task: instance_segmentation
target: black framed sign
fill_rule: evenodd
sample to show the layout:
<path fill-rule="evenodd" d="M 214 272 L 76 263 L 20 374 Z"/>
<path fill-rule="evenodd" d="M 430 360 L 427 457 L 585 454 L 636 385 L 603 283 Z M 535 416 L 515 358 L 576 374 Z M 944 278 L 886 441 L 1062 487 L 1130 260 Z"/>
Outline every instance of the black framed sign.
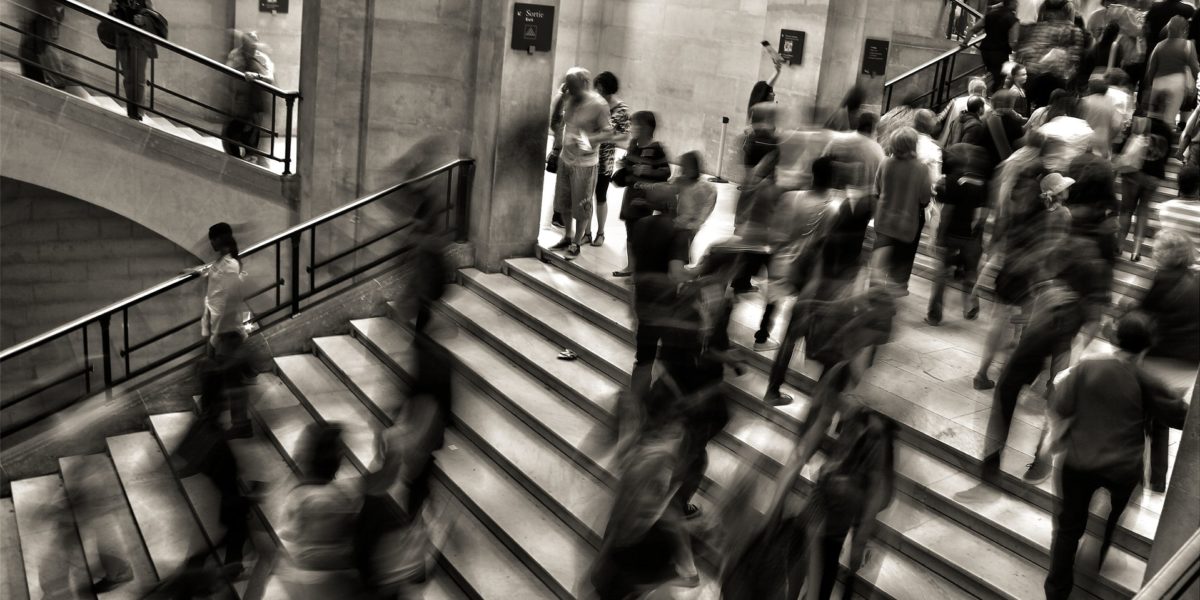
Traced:
<path fill-rule="evenodd" d="M 801 31 L 782 29 L 780 34 L 779 45 L 779 53 L 786 63 L 790 65 L 801 65 L 804 52 L 804 45 L 806 36 L 805 32 Z"/>
<path fill-rule="evenodd" d="M 512 28 L 511 50 L 526 50 L 548 52 L 552 50 L 552 36 L 554 24 L 554 6 L 534 4 L 515 3 Z"/>
<path fill-rule="evenodd" d="M 260 12 L 283 13 L 287 13 L 288 11 L 289 0 L 259 0 L 259 8 Z"/>
<path fill-rule="evenodd" d="M 885 73 L 889 48 L 890 43 L 888 41 L 868 38 L 865 41 L 862 66 L 862 74 L 877 76 Z"/>

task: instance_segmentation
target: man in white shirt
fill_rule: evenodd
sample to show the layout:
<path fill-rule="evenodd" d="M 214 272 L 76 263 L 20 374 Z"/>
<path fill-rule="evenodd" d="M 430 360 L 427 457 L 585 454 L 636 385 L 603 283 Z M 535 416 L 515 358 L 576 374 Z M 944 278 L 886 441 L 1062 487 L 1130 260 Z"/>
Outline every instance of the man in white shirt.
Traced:
<path fill-rule="evenodd" d="M 554 149 L 560 149 L 554 196 L 554 211 L 564 216 L 564 237 L 553 248 L 566 250 L 569 257 L 577 256 L 582 238 L 587 229 L 586 221 L 590 217 L 599 164 L 600 144 L 614 140 L 608 104 L 603 98 L 591 90 L 591 75 L 586 69 L 574 67 L 564 76 L 563 115 L 561 132 L 555 128 Z M 572 218 L 577 226 L 573 234 Z"/>

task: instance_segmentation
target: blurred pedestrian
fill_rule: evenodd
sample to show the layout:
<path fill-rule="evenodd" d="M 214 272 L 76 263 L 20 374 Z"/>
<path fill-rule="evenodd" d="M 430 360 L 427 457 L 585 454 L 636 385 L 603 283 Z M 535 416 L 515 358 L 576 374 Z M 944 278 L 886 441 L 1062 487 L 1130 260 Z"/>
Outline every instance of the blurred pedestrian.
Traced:
<path fill-rule="evenodd" d="M 236 239 L 229 224 L 222 222 L 209 227 L 208 236 L 213 251 L 219 256 L 213 262 L 193 270 L 206 279 L 207 284 L 201 321 L 201 333 L 206 342 L 206 354 L 211 363 L 212 377 L 220 378 L 220 385 L 215 385 L 213 401 L 229 405 L 231 426 L 228 435 L 233 438 L 249 437 L 252 433 L 247 411 L 245 395 L 241 391 L 244 378 L 250 373 L 244 347 L 249 316 L 245 306 L 244 273 Z"/>
<path fill-rule="evenodd" d="M 126 109 L 129 117 L 141 121 L 144 101 L 148 60 L 157 58 L 157 44 L 138 33 L 103 23 L 97 30 L 103 44 L 117 51 L 117 64 L 123 80 Z M 108 15 L 163 38 L 167 38 L 167 21 L 153 7 L 152 0 L 115 0 L 109 4 Z"/>
<path fill-rule="evenodd" d="M 1171 154 L 1171 145 L 1175 137 L 1171 127 L 1164 119 L 1164 108 L 1167 100 L 1166 93 L 1155 92 L 1150 99 L 1150 110 L 1145 117 L 1135 117 L 1133 128 L 1134 133 L 1126 143 L 1125 151 L 1138 154 L 1134 163 L 1123 162 L 1129 166 L 1122 175 L 1121 211 L 1118 238 L 1121 244 L 1125 243 L 1135 215 L 1137 220 L 1134 232 L 1131 260 L 1138 263 L 1141 258 L 1141 249 L 1145 236 L 1151 201 L 1166 173 L 1166 163 Z M 1139 169 L 1136 160 L 1142 161 Z M 1131 151 L 1140 146 L 1140 151 Z"/>
<path fill-rule="evenodd" d="M 834 176 L 833 187 L 844 191 L 848 194 L 866 195 L 873 190 L 879 167 L 885 156 L 883 147 L 874 139 L 878 116 L 870 112 L 860 112 L 854 131 L 833 136 L 823 153 L 834 161 Z"/>
<path fill-rule="evenodd" d="M 1197 56 L 1197 48 L 1187 39 L 1188 27 L 1187 20 L 1182 16 L 1176 16 L 1171 18 L 1164 30 L 1167 35 L 1152 49 L 1142 86 L 1150 90 L 1150 99 L 1161 95 L 1160 103 L 1156 108 L 1160 118 L 1173 128 L 1186 96 L 1191 98 L 1191 104 L 1195 104 L 1197 78 L 1200 74 L 1200 60 Z"/>
<path fill-rule="evenodd" d="M 635 183 L 634 187 L 643 188 L 646 194 L 646 200 L 657 210 L 668 213 L 673 217 L 676 229 L 687 232 L 689 247 L 704 224 L 715 209 L 717 197 L 717 189 L 713 184 L 702 179 L 702 157 L 698 151 L 691 151 L 679 156 L 680 174 L 665 183 Z"/>
<path fill-rule="evenodd" d="M 928 168 L 919 162 L 917 156 L 917 132 L 910 128 L 902 128 L 892 137 L 891 156 L 882 163 L 877 181 L 878 202 L 875 211 L 875 241 L 872 256 L 872 267 L 877 281 L 886 283 L 897 291 L 906 294 L 908 282 L 920 237 L 925 223 L 924 211 L 931 198 L 932 184 Z"/>
<path fill-rule="evenodd" d="M 1135 488 L 1142 478 L 1147 419 L 1158 419 L 1170 427 L 1181 428 L 1187 411 L 1187 404 L 1161 387 L 1153 385 L 1139 370 L 1139 363 L 1152 343 L 1153 334 L 1150 319 L 1135 313 L 1123 317 L 1117 324 L 1115 343 L 1118 349 L 1111 355 L 1081 360 L 1057 386 L 1051 400 L 1051 409 L 1061 419 L 1070 419 L 1059 442 L 1065 453 L 1061 466 L 1059 486 L 1062 491 L 1062 503 L 1055 516 L 1055 530 L 1051 548 L 1051 562 L 1044 586 L 1048 600 L 1066 600 L 1073 590 L 1074 564 L 1079 541 L 1085 531 L 1093 495 L 1101 487 L 1109 492 L 1111 506 L 1100 548 L 1099 561 L 1103 564 L 1118 522 Z"/>
<path fill-rule="evenodd" d="M 1157 331 L 1154 342 L 1148 352 L 1149 356 L 1175 359 L 1194 365 L 1200 361 L 1200 301 L 1200 277 L 1191 267 L 1197 256 L 1196 250 L 1191 241 L 1181 233 L 1173 230 L 1164 230 L 1155 237 L 1155 257 L 1158 265 L 1149 288 L 1139 304 L 1137 309 L 1154 319 Z"/>
<path fill-rule="evenodd" d="M 938 263 L 925 319 L 926 324 L 939 326 L 943 318 L 942 302 L 946 281 L 954 272 L 961 272 L 964 280 L 962 313 L 965 320 L 974 320 L 979 314 L 979 301 L 970 294 L 976 279 L 976 270 L 982 254 L 982 234 L 987 215 L 986 192 L 990 174 L 989 159 L 985 148 L 962 142 L 946 149 L 944 162 L 946 177 L 939 184 L 938 202 L 942 205 L 940 221 L 935 235 Z"/>
<path fill-rule="evenodd" d="M 625 188 L 619 217 L 625 222 L 627 238 L 627 266 L 614 272 L 613 277 L 629 277 L 636 267 L 632 250 L 633 233 L 637 222 L 653 213 L 653 207 L 646 199 L 646 191 L 638 183 L 666 182 L 670 177 L 671 169 L 664 146 L 655 138 L 657 122 L 654 114 L 648 111 L 637 111 L 630 118 L 630 144 L 621 163 L 621 168 L 614 176 L 616 184 Z"/>
<path fill-rule="evenodd" d="M 231 115 L 234 119 L 226 125 L 224 145 L 227 153 L 262 166 L 267 166 L 266 156 L 259 152 L 263 126 L 267 113 L 273 109 L 274 96 L 259 84 L 274 85 L 274 66 L 256 32 L 241 32 L 234 30 L 235 47 L 228 55 L 225 65 L 243 73 L 244 80 L 233 82 Z"/>
<path fill-rule="evenodd" d="M 854 131 L 857 127 L 866 93 L 864 89 L 856 84 L 848 90 L 839 106 L 824 123 L 824 128 L 839 132 Z"/>
<path fill-rule="evenodd" d="M 962 39 L 961 45 L 965 48 L 977 32 L 983 31 L 986 36 L 979 46 L 984 65 L 991 77 L 990 91 L 994 93 L 1000 89 L 1004 81 L 1003 68 L 1018 41 L 1020 29 L 1017 25 L 1019 21 L 1016 15 L 1017 0 L 1004 0 L 989 7 L 982 19 L 977 20 L 975 24 Z"/>
<path fill-rule="evenodd" d="M 1195 255 L 1200 259 L 1200 167 L 1188 163 L 1179 170 L 1177 181 L 1178 189 L 1178 197 L 1162 203 L 1158 208 L 1161 231 L 1175 231 L 1185 236 L 1193 246 Z"/>

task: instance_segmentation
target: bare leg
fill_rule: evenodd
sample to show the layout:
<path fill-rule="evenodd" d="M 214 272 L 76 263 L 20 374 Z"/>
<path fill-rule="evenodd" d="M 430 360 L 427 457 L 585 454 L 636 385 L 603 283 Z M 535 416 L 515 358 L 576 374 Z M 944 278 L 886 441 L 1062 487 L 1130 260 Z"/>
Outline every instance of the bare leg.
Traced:
<path fill-rule="evenodd" d="M 605 231 L 605 226 L 608 215 L 608 207 L 607 202 L 596 204 L 595 212 L 597 221 L 596 226 L 596 236 L 598 237 L 604 235 Z"/>

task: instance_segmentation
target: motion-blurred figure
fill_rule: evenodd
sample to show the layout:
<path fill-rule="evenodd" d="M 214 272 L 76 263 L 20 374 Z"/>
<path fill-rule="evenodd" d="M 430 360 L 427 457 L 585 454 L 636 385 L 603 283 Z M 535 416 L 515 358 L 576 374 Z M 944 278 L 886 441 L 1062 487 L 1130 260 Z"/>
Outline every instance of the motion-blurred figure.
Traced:
<path fill-rule="evenodd" d="M 244 81 L 233 82 L 231 110 L 233 120 L 225 126 L 225 137 L 233 139 L 223 141 L 227 153 L 262 166 L 267 166 L 266 158 L 254 151 L 259 150 L 264 117 L 272 109 L 273 95 L 255 83 L 274 84 L 274 66 L 266 51 L 266 46 L 260 42 L 257 33 L 233 31 L 235 46 L 228 55 L 226 65 L 243 73 Z"/>
<path fill-rule="evenodd" d="M 233 438 L 243 438 L 252 435 L 251 425 L 248 417 L 245 394 L 241 391 L 243 379 L 248 373 L 244 347 L 247 317 L 243 285 L 245 279 L 237 243 L 230 225 L 222 222 L 209 227 L 208 236 L 212 249 L 219 255 L 215 261 L 196 269 L 208 281 L 201 320 L 201 332 L 207 342 L 207 351 L 209 376 L 215 378 L 209 389 L 212 394 L 204 401 L 214 403 L 212 410 L 220 411 L 220 405 L 229 405 L 231 426 L 228 435 Z"/>
<path fill-rule="evenodd" d="M 943 296 L 947 278 L 960 271 L 965 284 L 962 310 L 964 320 L 974 320 L 979 314 L 979 300 L 969 293 L 975 283 L 977 266 L 981 257 L 983 227 L 987 217 L 986 194 L 989 174 L 987 150 L 973 144 L 961 143 L 946 149 L 944 165 L 946 177 L 939 185 L 938 200 L 942 206 L 940 222 L 935 237 L 939 263 L 934 279 L 925 321 L 929 325 L 940 325 L 943 317 Z"/>
<path fill-rule="evenodd" d="M 925 209 L 931 199 L 933 181 L 929 169 L 918 160 L 918 133 L 910 128 L 902 128 L 893 135 L 891 141 L 891 156 L 883 162 L 877 182 L 878 203 L 875 212 L 875 239 L 872 257 L 872 269 L 876 272 L 875 279 L 881 283 L 885 282 L 899 293 L 906 294 L 920 236 L 925 224 Z"/>

